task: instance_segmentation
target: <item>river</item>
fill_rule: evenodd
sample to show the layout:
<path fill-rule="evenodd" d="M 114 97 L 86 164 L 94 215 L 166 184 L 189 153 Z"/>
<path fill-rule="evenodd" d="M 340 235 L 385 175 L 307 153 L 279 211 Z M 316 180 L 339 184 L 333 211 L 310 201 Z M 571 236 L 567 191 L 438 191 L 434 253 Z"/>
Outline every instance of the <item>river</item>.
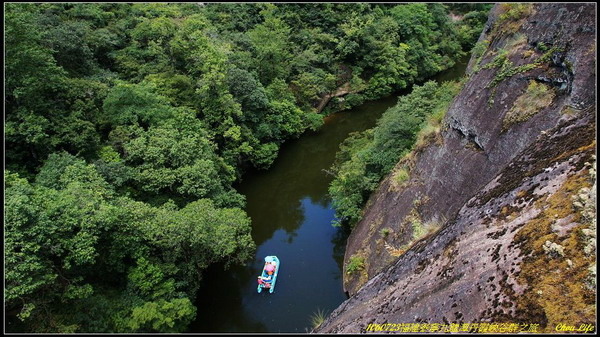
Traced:
<path fill-rule="evenodd" d="M 225 271 L 221 266 L 213 266 L 206 270 L 196 302 L 198 309 L 196 320 L 190 325 L 189 332 L 289 332 L 303 333 L 311 330 L 311 316 L 320 311 L 328 314 L 347 298 L 342 287 L 342 266 L 347 235 L 344 229 L 330 225 L 335 218 L 327 190 L 332 177 L 325 171 L 331 167 L 340 144 L 351 132 L 372 128 L 383 112 L 397 102 L 398 96 L 407 92 L 401 92 L 389 97 L 365 103 L 350 110 L 334 114 L 325 118 L 325 123 L 317 132 L 307 132 L 297 139 L 283 145 L 274 164 L 266 171 L 248 171 L 237 188 L 247 199 L 246 211 L 252 219 L 252 236 L 257 246 L 254 260 L 243 266 L 235 266 Z M 267 255 L 275 255 L 279 257 L 281 265 L 274 294 L 256 292 L 257 279 Z M 463 75 L 468 61 L 466 56 L 453 68 L 436 76 L 433 80 L 444 81 L 456 79 Z"/>

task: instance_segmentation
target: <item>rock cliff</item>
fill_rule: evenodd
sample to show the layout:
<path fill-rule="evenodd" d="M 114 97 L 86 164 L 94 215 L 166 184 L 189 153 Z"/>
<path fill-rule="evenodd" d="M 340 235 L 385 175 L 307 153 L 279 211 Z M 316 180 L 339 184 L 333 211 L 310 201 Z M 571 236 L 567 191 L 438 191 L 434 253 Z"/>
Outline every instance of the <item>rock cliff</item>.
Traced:
<path fill-rule="evenodd" d="M 596 21 L 594 4 L 548 4 L 495 5 L 470 62 L 464 86 L 446 114 L 444 129 L 439 138 L 413 154 L 411 159 L 400 164 L 410 166 L 410 180 L 398 187 L 391 175 L 382 182 L 365 207 L 364 214 L 349 238 L 345 258 L 345 267 L 352 256 L 361 256 L 365 262 L 362 271 L 350 273 L 344 270 L 344 288 L 352 296 L 332 313 L 316 331 L 362 333 L 370 323 L 469 323 L 478 322 L 535 323 L 538 330 L 552 332 L 558 324 L 595 324 L 595 230 L 596 214 L 595 203 Z M 430 232 L 415 240 L 415 221 Z"/>

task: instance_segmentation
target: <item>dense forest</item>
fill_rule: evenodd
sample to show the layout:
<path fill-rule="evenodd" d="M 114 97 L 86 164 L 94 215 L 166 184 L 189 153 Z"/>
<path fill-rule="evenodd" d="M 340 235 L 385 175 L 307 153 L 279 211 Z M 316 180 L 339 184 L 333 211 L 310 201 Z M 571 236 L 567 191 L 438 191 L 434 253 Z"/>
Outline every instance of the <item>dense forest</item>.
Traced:
<path fill-rule="evenodd" d="M 249 166 L 265 170 L 273 163 L 282 144 L 310 129 L 317 130 L 324 116 L 406 88 L 450 67 L 474 46 L 487 17 L 488 4 L 159 4 L 52 4 L 5 4 L 5 256 L 5 307 L 10 331 L 51 332 L 183 332 L 196 314 L 196 295 L 204 269 L 209 265 L 243 263 L 253 256 L 255 246 L 250 235 L 251 221 L 244 211 L 244 198 L 232 186 Z M 455 87 L 426 84 L 385 115 L 389 128 L 365 133 L 346 142 L 338 162 L 337 172 L 348 171 L 362 187 L 344 187 L 336 178 L 331 193 L 337 201 L 356 193 L 360 201 L 336 202 L 342 219 L 353 221 L 363 199 L 375 182 L 412 143 L 432 111 L 447 102 Z M 322 109 L 323 100 L 342 88 L 346 95 L 334 98 Z"/>

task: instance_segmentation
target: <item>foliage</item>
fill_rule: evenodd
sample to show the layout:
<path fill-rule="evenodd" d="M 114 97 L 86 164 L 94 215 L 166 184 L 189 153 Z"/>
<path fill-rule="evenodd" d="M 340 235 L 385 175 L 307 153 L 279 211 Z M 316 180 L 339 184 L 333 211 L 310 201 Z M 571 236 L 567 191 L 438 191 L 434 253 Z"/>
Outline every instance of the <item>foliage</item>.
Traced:
<path fill-rule="evenodd" d="M 176 299 L 170 301 L 161 300 L 157 302 L 147 302 L 140 306 L 134 308 L 128 322 L 128 327 L 133 331 L 164 332 L 177 332 L 183 330 L 195 317 L 196 309 L 188 298 Z"/>
<path fill-rule="evenodd" d="M 486 87 L 492 89 L 488 102 L 490 106 L 494 103 L 495 91 L 498 84 L 506 79 L 518 74 L 542 67 L 548 64 L 553 58 L 564 50 L 564 48 L 554 46 L 530 63 L 527 63 L 519 66 L 515 66 L 508 56 L 509 56 L 508 52 L 504 50 L 500 50 L 494 59 L 483 67 L 484 69 L 497 68 L 501 68 L 496 72 L 494 77 Z"/>
<path fill-rule="evenodd" d="M 393 173 L 395 174 L 393 176 L 394 182 L 395 184 L 400 185 L 407 181 L 408 180 L 410 175 L 409 174 L 408 170 L 406 168 L 402 168 Z"/>
<path fill-rule="evenodd" d="M 255 68 L 264 85 L 270 84 L 275 78 L 286 79 L 289 74 L 291 63 L 293 58 L 291 42 L 289 40 L 291 29 L 286 23 L 275 15 L 275 5 L 269 4 L 260 13 L 264 20 L 261 24 L 257 25 L 247 33 L 251 45 L 256 53 L 253 59 Z"/>
<path fill-rule="evenodd" d="M 528 3 L 503 3 L 499 5 L 500 14 L 493 27 L 491 35 L 495 36 L 504 35 L 508 35 L 516 33 L 522 25 L 524 19 L 533 12 L 533 5 Z"/>
<path fill-rule="evenodd" d="M 52 303 L 88 307 L 88 312 L 104 302 L 89 302 L 89 298 L 109 284 L 116 286 L 127 280 L 126 302 L 121 297 L 107 300 L 109 306 L 124 306 L 112 318 L 108 318 L 102 329 L 118 329 L 119 323 L 132 310 L 131 322 L 125 325 L 135 331 L 178 331 L 190 321 L 195 311 L 189 299 L 193 297 L 198 286 L 198 273 L 212 263 L 239 263 L 249 258 L 255 248 L 250 236 L 250 220 L 240 208 L 216 208 L 211 200 L 203 199 L 188 204 L 180 210 L 171 202 L 157 208 L 116 195 L 109 184 L 105 182 L 94 166 L 68 155 L 56 156 L 42 169 L 40 183 L 32 185 L 14 173 L 5 172 L 7 213 L 5 221 L 6 237 L 6 298 L 8 307 L 21 312 L 21 319 L 36 319 L 35 324 L 38 331 L 55 331 L 53 316 L 61 317 L 61 305 L 54 307 Z M 62 318 L 64 325 L 86 327 L 89 317 L 67 316 Z M 137 266 L 127 268 L 131 260 L 137 260 Z M 57 184 L 46 184 L 56 176 Z M 138 303 L 143 300 L 147 303 L 138 307 Z"/>
<path fill-rule="evenodd" d="M 354 273 L 360 271 L 364 269 L 365 259 L 363 256 L 358 255 L 355 255 L 351 256 L 348 263 L 346 267 L 346 270 L 348 274 Z"/>
<path fill-rule="evenodd" d="M 544 108 L 551 104 L 555 96 L 553 89 L 546 84 L 531 80 L 524 93 L 516 99 L 512 108 L 505 114 L 503 121 L 503 130 L 505 130 L 514 124 L 522 122 L 527 120 Z"/>
<path fill-rule="evenodd" d="M 58 65 L 53 55 L 54 51 L 47 45 L 43 35 L 44 29 L 39 25 L 40 14 L 36 12 L 36 5 L 28 4 L 11 4 L 7 6 L 6 27 L 6 110 L 5 133 L 9 166 L 19 171 L 24 169 L 29 171 L 33 169 L 49 154 L 60 149 L 64 149 L 74 153 L 89 155 L 94 151 L 100 140 L 95 128 L 95 118 L 106 89 L 105 84 L 93 79 L 76 79 L 67 77 L 67 72 Z"/>
<path fill-rule="evenodd" d="M 321 309 L 318 309 L 310 318 L 312 328 L 315 329 L 317 328 L 325 321 L 326 315 L 325 311 Z"/>
<path fill-rule="evenodd" d="M 532 8 L 530 4 L 506 3 L 504 3 L 499 7 L 502 12 L 499 16 L 499 21 L 500 19 L 499 25 L 505 21 L 512 21 L 517 20 L 522 18 L 531 12 Z"/>
<path fill-rule="evenodd" d="M 361 207 L 368 196 L 368 193 L 375 189 L 378 180 L 376 174 L 369 174 L 366 167 L 367 157 L 372 146 L 372 130 L 361 133 L 355 133 L 350 135 L 340 146 L 340 150 L 336 155 L 336 161 L 332 169 L 336 176 L 329 186 L 329 192 L 332 196 L 334 208 L 336 209 L 337 218 L 347 221 L 356 221 L 361 217 L 362 213 Z"/>
<path fill-rule="evenodd" d="M 392 230 L 388 227 L 384 228 L 380 231 L 380 233 L 383 237 L 387 237 L 391 232 Z"/>
<path fill-rule="evenodd" d="M 493 4 L 476 4 L 480 7 L 464 14 L 461 21 L 458 24 L 457 29 L 463 49 L 473 48 L 487 21 L 487 13 L 491 8 Z"/>

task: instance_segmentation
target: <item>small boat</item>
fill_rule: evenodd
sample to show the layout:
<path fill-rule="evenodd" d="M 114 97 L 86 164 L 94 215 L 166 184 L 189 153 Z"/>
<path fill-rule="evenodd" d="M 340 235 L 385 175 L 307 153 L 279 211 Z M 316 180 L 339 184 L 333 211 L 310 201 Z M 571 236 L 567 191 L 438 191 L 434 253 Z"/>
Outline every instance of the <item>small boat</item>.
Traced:
<path fill-rule="evenodd" d="M 268 289 L 270 294 L 274 292 L 275 285 L 277 277 L 279 271 L 280 263 L 279 259 L 275 256 L 266 256 L 265 259 L 265 264 L 261 274 L 258 278 L 258 285 L 257 289 L 258 293 L 261 293 L 263 289 Z"/>

